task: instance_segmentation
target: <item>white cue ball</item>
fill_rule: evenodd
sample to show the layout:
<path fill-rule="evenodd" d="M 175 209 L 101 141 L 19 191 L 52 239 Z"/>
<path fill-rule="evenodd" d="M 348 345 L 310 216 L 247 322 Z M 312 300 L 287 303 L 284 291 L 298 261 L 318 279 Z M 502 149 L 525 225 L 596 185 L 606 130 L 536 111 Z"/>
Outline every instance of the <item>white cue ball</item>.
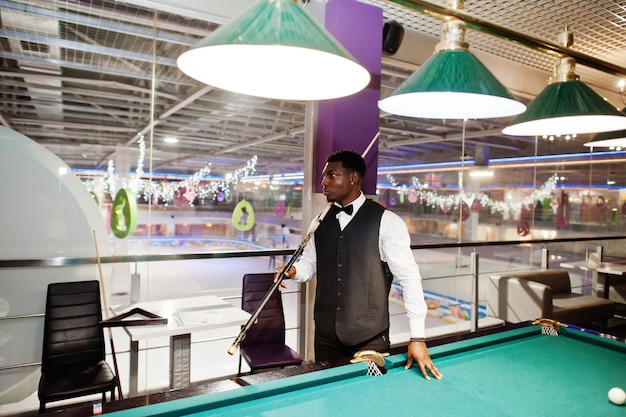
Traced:
<path fill-rule="evenodd" d="M 610 401 L 614 404 L 619 405 L 623 405 L 626 401 L 626 393 L 623 389 L 618 387 L 613 387 L 615 388 L 611 388 L 608 392 L 608 397 Z"/>

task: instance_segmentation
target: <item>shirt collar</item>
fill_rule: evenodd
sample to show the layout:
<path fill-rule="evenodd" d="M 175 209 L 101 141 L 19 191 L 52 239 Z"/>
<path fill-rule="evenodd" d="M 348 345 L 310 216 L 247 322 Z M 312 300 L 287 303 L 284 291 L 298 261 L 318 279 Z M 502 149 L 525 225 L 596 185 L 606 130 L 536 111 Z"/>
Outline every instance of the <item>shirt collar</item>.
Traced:
<path fill-rule="evenodd" d="M 353 212 L 351 216 L 349 217 L 353 217 L 358 211 L 365 202 L 366 198 L 362 192 L 361 192 L 359 196 L 354 200 L 350 203 L 346 204 L 346 206 L 352 204 L 353 206 Z M 338 215 L 337 216 L 342 213 L 346 215 L 348 214 L 344 212 L 340 212 L 336 214 Z M 335 206 L 341 207 L 338 203 L 334 203 Z"/>

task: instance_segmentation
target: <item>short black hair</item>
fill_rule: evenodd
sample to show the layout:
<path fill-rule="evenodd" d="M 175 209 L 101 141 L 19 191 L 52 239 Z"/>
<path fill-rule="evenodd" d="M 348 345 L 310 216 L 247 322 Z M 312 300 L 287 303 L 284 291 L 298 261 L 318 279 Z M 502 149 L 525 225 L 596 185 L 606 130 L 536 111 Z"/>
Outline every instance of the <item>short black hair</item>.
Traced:
<path fill-rule="evenodd" d="M 327 163 L 334 162 L 341 162 L 344 168 L 358 172 L 361 178 L 363 178 L 365 174 L 366 170 L 366 164 L 362 156 L 355 152 L 350 150 L 339 150 L 329 155 L 326 161 Z"/>

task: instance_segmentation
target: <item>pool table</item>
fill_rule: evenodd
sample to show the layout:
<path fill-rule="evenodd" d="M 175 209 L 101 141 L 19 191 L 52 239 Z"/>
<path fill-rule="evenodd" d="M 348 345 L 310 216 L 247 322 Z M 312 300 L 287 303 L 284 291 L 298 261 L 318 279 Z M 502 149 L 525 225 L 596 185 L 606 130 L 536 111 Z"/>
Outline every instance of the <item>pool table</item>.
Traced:
<path fill-rule="evenodd" d="M 443 380 L 425 380 L 415 368 L 404 370 L 406 355 L 400 354 L 386 357 L 386 373 L 381 376 L 367 376 L 365 363 L 356 363 L 242 387 L 223 392 L 202 395 L 110 413 L 109 417 L 154 416 L 350 416 L 552 416 L 626 416 L 626 407 L 610 404 L 607 395 L 610 388 L 618 386 L 626 389 L 626 343 L 573 327 L 561 328 L 558 336 L 543 335 L 539 325 L 527 325 L 491 334 L 429 348 L 432 357 L 444 376 Z"/>

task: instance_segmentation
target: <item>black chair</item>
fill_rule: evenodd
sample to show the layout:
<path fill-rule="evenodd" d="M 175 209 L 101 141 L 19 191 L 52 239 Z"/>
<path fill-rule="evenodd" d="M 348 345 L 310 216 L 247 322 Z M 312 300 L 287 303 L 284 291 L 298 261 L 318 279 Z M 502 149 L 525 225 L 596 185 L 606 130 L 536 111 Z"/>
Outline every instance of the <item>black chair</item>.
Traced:
<path fill-rule="evenodd" d="M 105 360 L 105 343 L 103 327 L 101 326 L 102 314 L 99 281 L 90 281 L 55 283 L 49 284 L 47 291 L 43 344 L 41 375 L 38 392 L 40 404 L 39 413 L 45 413 L 46 403 L 100 393 L 104 403 L 106 400 L 106 393 L 110 392 L 111 401 L 115 399 L 115 389 L 117 385 L 117 377 Z"/>
<path fill-rule="evenodd" d="M 240 353 L 238 375 L 241 375 L 242 356 L 247 363 L 253 373 L 257 370 L 297 365 L 301 364 L 303 359 L 300 355 L 285 344 L 285 323 L 281 291 L 275 291 L 260 314 L 256 323 L 252 325 L 240 345 Z M 274 273 L 260 273 L 258 274 L 247 274 L 243 276 L 242 309 L 252 314 L 273 284 Z"/>

